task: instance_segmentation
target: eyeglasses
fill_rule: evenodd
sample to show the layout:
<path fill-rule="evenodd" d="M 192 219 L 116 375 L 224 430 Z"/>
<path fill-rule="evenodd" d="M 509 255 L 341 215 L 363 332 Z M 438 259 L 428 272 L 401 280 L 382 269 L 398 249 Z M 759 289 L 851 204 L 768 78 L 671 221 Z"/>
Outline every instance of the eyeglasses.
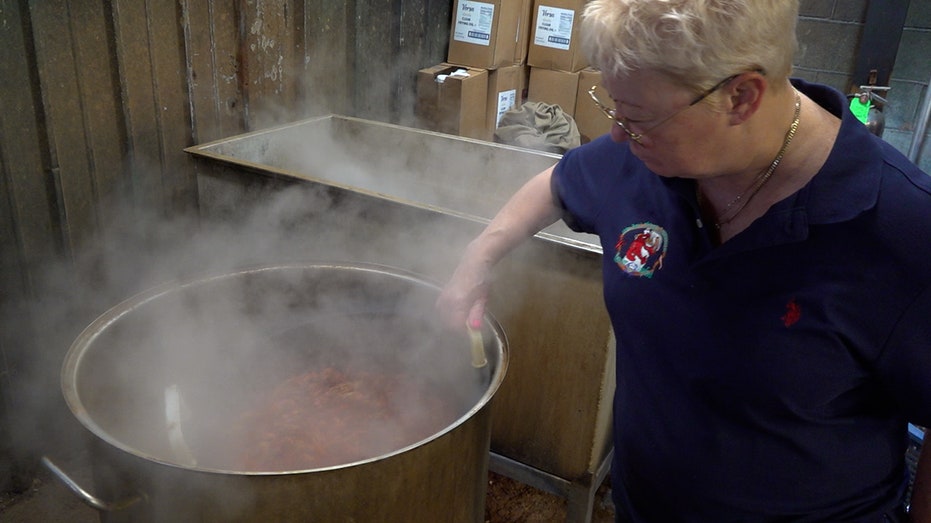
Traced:
<path fill-rule="evenodd" d="M 625 118 L 618 118 L 616 109 L 609 107 L 598 99 L 595 93 L 597 86 L 592 86 L 587 92 L 595 104 L 600 110 L 626 133 L 630 139 L 641 145 L 643 136 L 647 133 L 655 130 L 689 108 L 697 104 L 722 87 L 744 73 L 739 73 L 727 77 L 703 92 L 686 106 L 663 119 L 648 129 L 638 133 L 631 130 Z M 754 72 L 762 73 L 761 69 Z"/>

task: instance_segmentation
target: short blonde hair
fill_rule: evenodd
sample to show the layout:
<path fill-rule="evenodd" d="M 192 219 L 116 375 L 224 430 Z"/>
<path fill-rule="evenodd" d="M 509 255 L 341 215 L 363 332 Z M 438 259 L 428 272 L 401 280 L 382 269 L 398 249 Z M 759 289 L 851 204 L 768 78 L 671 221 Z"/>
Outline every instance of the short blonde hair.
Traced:
<path fill-rule="evenodd" d="M 667 74 L 673 80 L 696 90 L 706 89 L 727 76 L 746 71 L 762 69 L 773 84 L 780 84 L 791 72 L 793 59 L 797 49 L 796 26 L 798 15 L 798 0 L 591 0 L 586 4 L 582 18 L 582 45 L 592 64 L 607 74 L 622 75 L 637 70 L 652 70 Z"/>

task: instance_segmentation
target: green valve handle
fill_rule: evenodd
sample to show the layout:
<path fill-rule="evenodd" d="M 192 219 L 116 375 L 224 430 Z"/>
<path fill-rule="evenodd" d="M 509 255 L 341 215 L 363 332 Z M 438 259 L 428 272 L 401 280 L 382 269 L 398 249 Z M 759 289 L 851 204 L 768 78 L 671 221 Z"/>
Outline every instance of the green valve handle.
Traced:
<path fill-rule="evenodd" d="M 872 104 L 870 98 L 867 96 L 854 96 L 850 102 L 850 110 L 863 124 L 867 124 L 869 112 Z"/>

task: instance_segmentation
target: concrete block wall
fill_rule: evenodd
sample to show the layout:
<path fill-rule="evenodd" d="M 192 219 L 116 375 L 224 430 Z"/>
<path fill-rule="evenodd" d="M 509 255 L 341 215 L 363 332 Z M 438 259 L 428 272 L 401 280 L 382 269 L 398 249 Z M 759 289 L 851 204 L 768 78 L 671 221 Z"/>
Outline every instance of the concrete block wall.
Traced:
<path fill-rule="evenodd" d="M 799 49 L 795 64 L 795 76 L 830 85 L 844 92 L 849 89 L 850 79 L 855 67 L 859 43 L 869 0 L 802 0 L 798 27 Z M 919 111 L 931 78 L 931 0 L 911 0 L 890 81 L 891 90 L 887 94 L 888 104 L 882 109 L 887 122 L 882 137 L 908 156 L 913 141 L 914 129 L 920 117 Z M 923 144 L 915 161 L 927 172 L 931 172 L 931 134 L 926 130 Z"/>

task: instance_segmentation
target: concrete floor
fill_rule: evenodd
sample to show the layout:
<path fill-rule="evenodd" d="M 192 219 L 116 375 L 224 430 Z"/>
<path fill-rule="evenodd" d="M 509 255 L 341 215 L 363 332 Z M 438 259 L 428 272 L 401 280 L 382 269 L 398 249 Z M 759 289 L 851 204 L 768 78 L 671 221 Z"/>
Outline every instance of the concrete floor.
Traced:
<path fill-rule="evenodd" d="M 50 523 L 54 522 L 83 523 L 95 523 L 99 521 L 99 516 L 97 511 L 84 503 L 60 481 L 43 467 L 41 467 L 31 489 L 14 497 L 6 496 L 0 506 L 0 523 Z M 86 485 L 90 483 L 89 465 L 84 454 L 76 454 L 59 461 L 53 457 L 54 463 L 80 484 Z"/>

